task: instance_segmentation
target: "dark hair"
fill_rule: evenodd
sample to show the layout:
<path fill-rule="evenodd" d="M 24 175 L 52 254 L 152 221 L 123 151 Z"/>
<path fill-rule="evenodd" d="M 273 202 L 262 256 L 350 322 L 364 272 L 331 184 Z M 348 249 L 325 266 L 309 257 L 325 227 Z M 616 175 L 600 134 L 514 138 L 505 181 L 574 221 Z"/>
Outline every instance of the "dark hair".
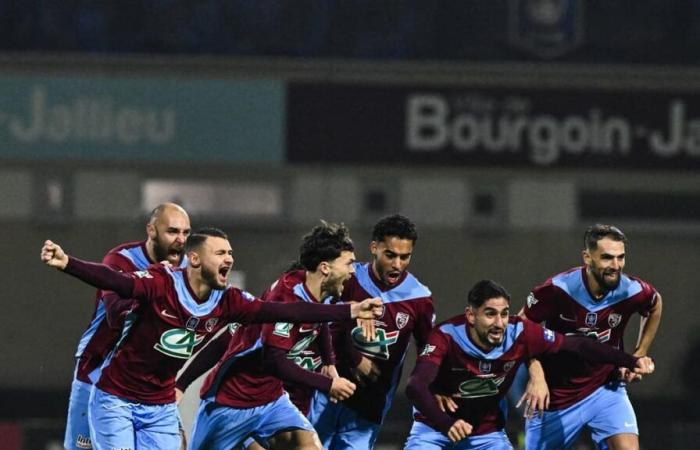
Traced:
<path fill-rule="evenodd" d="M 306 269 L 310 271 L 315 271 L 320 263 L 324 261 L 331 261 L 339 257 L 342 251 L 354 251 L 354 245 L 350 237 L 347 227 L 343 224 L 329 223 L 322 220 L 320 225 L 313 228 L 310 233 L 304 236 L 299 251 L 299 263 Z"/>
<path fill-rule="evenodd" d="M 399 214 L 396 214 L 384 217 L 375 224 L 372 234 L 372 241 L 381 242 L 387 237 L 396 237 L 402 239 L 409 239 L 415 244 L 418 238 L 415 224 L 406 217 Z"/>
<path fill-rule="evenodd" d="M 229 239 L 228 238 L 227 234 L 221 230 L 217 228 L 210 227 L 202 228 L 197 230 L 193 233 L 189 235 L 186 241 L 184 251 L 186 253 L 198 250 L 204 242 L 208 237 L 217 237 L 225 239 Z"/>
<path fill-rule="evenodd" d="M 468 305 L 474 308 L 480 308 L 485 302 L 485 301 L 493 298 L 504 297 L 509 303 L 511 299 L 510 295 L 503 286 L 492 280 L 480 280 L 472 287 L 468 294 Z"/>
<path fill-rule="evenodd" d="M 613 240 L 623 242 L 627 247 L 627 239 L 624 233 L 618 228 L 616 226 L 603 224 L 596 224 L 589 227 L 584 234 L 584 245 L 585 249 L 592 251 L 597 248 L 597 242 L 602 239 L 607 237 Z"/>

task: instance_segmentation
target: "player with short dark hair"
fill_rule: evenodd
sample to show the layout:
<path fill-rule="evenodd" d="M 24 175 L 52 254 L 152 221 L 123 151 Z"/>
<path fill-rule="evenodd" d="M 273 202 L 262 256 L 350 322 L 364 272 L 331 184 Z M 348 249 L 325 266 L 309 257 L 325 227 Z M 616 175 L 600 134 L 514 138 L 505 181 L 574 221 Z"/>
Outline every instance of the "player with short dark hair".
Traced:
<path fill-rule="evenodd" d="M 261 301 L 248 293 L 227 285 L 227 277 L 233 265 L 232 247 L 226 238 L 211 229 L 196 233 L 193 243 L 200 239 L 200 245 L 188 245 L 188 262 L 184 271 L 170 266 L 152 265 L 146 270 L 125 275 L 106 266 L 82 261 L 65 254 L 59 246 L 47 239 L 41 251 L 41 260 L 49 266 L 62 270 L 101 289 L 112 290 L 123 298 L 139 299 L 139 321 L 125 324 L 119 343 L 103 366 L 101 377 L 91 393 L 89 416 L 95 449 L 179 448 L 180 442 L 175 390 L 175 375 L 198 346 L 205 343 L 230 321 L 242 323 L 290 321 L 289 322 L 325 322 L 355 318 L 370 318 L 381 314 L 381 302 L 377 298 L 352 305 L 291 304 Z M 196 234 L 207 235 L 201 240 Z"/>
<path fill-rule="evenodd" d="M 409 450 L 432 450 L 443 449 L 466 450 L 512 450 L 512 446 L 504 431 L 506 402 L 504 397 L 510 387 L 519 364 L 529 357 L 567 352 L 582 360 L 612 363 L 631 368 L 637 373 L 652 373 L 654 364 L 649 357 L 634 357 L 621 351 L 586 338 L 559 334 L 516 316 L 509 316 L 510 296 L 502 286 L 492 280 L 480 280 L 469 291 L 465 314 L 453 317 L 435 327 L 419 356 L 406 390 L 408 396 L 415 406 L 414 423 L 405 447 Z M 444 412 L 433 395 L 435 393 L 449 397 L 454 403 L 454 407 Z"/>
<path fill-rule="evenodd" d="M 331 378 L 315 372 L 322 364 L 321 358 L 309 354 L 311 348 L 320 338 L 327 324 L 278 322 L 261 328 L 249 326 L 242 332 L 223 335 L 197 354 L 186 370 L 178 378 L 177 386 L 182 390 L 202 374 L 219 358 L 218 362 L 207 378 L 201 390 L 202 399 L 192 434 L 190 449 L 228 449 L 241 445 L 246 438 L 253 437 L 258 441 L 300 449 L 318 449 L 316 433 L 307 419 L 303 397 L 291 400 L 283 388 L 283 380 L 296 386 L 321 390 L 337 400 L 343 400 L 354 392 L 355 384 L 342 377 Z M 302 267 L 287 271 L 261 297 L 269 302 L 299 303 L 323 303 L 341 295 L 343 284 L 354 271 L 354 246 L 345 225 L 323 222 L 303 237 L 299 252 L 299 262 Z M 222 342 L 226 342 L 225 354 L 220 359 Z"/>
<path fill-rule="evenodd" d="M 639 278 L 623 273 L 626 260 L 627 238 L 619 228 L 611 225 L 596 224 L 588 228 L 584 234 L 583 265 L 554 276 L 533 289 L 521 314 L 558 332 L 589 337 L 614 348 L 623 348 L 622 342 L 625 328 L 630 318 L 636 313 L 641 315 L 640 334 L 634 353 L 636 357 L 646 356 L 660 323 L 662 308 L 661 296 L 652 285 Z M 589 363 L 569 354 L 541 358 L 545 378 L 550 390 L 550 410 L 529 419 L 526 425 L 526 444 L 528 449 L 564 449 L 572 446 L 584 426 L 591 428 L 593 440 L 602 448 L 639 449 L 638 428 L 633 408 L 627 395 L 625 383 L 642 377 L 611 364 Z"/>
<path fill-rule="evenodd" d="M 336 354 L 338 374 L 351 379 L 356 376 L 360 382 L 354 395 L 342 402 L 332 403 L 326 395 L 317 391 L 314 397 L 309 418 L 314 425 L 325 448 L 333 450 L 348 449 L 370 449 L 374 447 L 381 425 L 389 410 L 399 382 L 408 345 L 413 335 L 418 347 L 424 346 L 435 319 L 431 291 L 407 271 L 418 236 L 415 224 L 403 215 L 395 214 L 381 219 L 373 226 L 370 250 L 373 260 L 368 263 L 355 263 L 355 275 L 346 284 L 341 300 L 349 301 L 372 297 L 380 297 L 384 303 L 384 312 L 381 318 L 370 321 L 376 330 L 375 337 L 369 340 L 361 324 L 332 325 L 334 347 Z"/>
<path fill-rule="evenodd" d="M 95 309 L 90 324 L 81 337 L 75 356 L 77 361 L 70 393 L 67 422 L 64 443 L 64 447 L 69 450 L 92 448 L 88 417 L 88 407 L 90 392 L 94 383 L 99 379 L 101 364 L 119 339 L 125 316 L 130 313 L 134 318 L 133 303 L 123 301 L 117 296 L 108 292 L 98 291 L 95 301 Z M 122 244 L 110 250 L 103 259 L 102 263 L 122 272 L 132 272 L 146 269 L 149 265 L 162 261 L 166 261 L 175 266 L 179 266 L 185 262 L 183 247 L 190 232 L 190 220 L 184 209 L 174 203 L 163 203 L 154 208 L 146 225 L 147 238 L 143 241 Z"/>

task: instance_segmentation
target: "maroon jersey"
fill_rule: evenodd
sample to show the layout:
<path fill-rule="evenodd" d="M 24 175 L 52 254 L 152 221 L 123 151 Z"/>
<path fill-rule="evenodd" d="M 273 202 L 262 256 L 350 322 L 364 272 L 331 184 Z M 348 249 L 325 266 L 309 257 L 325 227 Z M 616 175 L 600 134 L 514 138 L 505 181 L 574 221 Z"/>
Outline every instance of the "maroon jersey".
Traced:
<path fill-rule="evenodd" d="M 98 291 L 95 300 L 95 310 L 89 326 L 82 336 L 75 356 L 78 360 L 76 379 L 91 384 L 90 374 L 99 375 L 96 371 L 102 364 L 109 353 L 114 347 L 120 335 L 124 315 L 136 304 L 122 301 L 114 302 L 106 302 L 104 291 Z M 145 245 L 145 241 L 122 244 L 110 250 L 101 261 L 106 265 L 123 272 L 132 272 L 145 269 L 154 262 L 149 258 Z"/>
<path fill-rule="evenodd" d="M 423 348 L 434 322 L 434 309 L 430 290 L 419 282 L 412 274 L 405 272 L 402 279 L 392 287 L 385 287 L 375 276 L 369 263 L 355 263 L 355 274 L 345 285 L 342 296 L 342 301 L 359 301 L 373 297 L 379 297 L 383 300 L 384 312 L 383 316 L 375 321 L 376 331 L 376 339 L 370 342 L 364 340 L 361 327 L 357 326 L 347 329 L 345 324 L 331 324 L 334 331 L 334 343 L 338 361 L 338 371 L 341 376 L 352 380 L 357 360 L 347 353 L 355 351 L 369 358 L 377 365 L 381 372 L 379 378 L 376 382 L 359 385 L 353 395 L 342 403 L 355 410 L 365 419 L 375 423 L 381 423 L 388 412 L 395 392 L 399 383 L 406 351 L 412 334 L 418 348 Z M 346 339 L 350 341 L 350 348 L 342 342 Z"/>
<path fill-rule="evenodd" d="M 106 362 L 97 385 L 100 389 L 118 396 L 145 403 L 154 404 L 171 403 L 175 401 L 174 385 L 177 372 L 198 347 L 210 339 L 223 326 L 231 322 L 252 322 L 262 303 L 246 292 L 230 287 L 224 290 L 213 290 L 208 300 L 203 302 L 191 291 L 187 279 L 186 271 L 158 265 L 154 265 L 143 271 L 135 272 L 134 297 L 141 300 L 138 322 L 134 324 L 128 320 L 124 326 L 122 336 L 115 351 Z"/>
<path fill-rule="evenodd" d="M 286 356 L 302 368 L 313 371 L 321 366 L 321 358 L 309 350 L 309 346 L 317 339 L 324 325 L 317 323 L 292 323 L 281 322 L 262 326 L 262 332 L 247 332 L 233 339 L 224 356 L 207 378 L 201 392 L 202 399 L 214 395 L 215 401 L 219 404 L 236 408 L 249 408 L 262 405 L 278 399 L 283 393 L 283 382 L 266 367 L 261 364 L 261 351 L 263 346 L 276 348 L 286 351 Z M 292 303 L 301 302 L 318 302 L 305 287 L 305 271 L 299 270 L 283 274 L 263 295 L 264 300 L 272 302 Z M 308 392 L 300 386 L 293 400 L 301 406 L 306 408 Z"/>
<path fill-rule="evenodd" d="M 636 313 L 646 316 L 656 303 L 657 293 L 654 287 L 638 278 L 622 274 L 617 288 L 609 292 L 601 300 L 596 300 L 588 288 L 585 267 L 577 267 L 548 279 L 544 284 L 536 287 L 528 297 L 525 312 L 528 318 L 539 323 L 546 323 L 547 327 L 555 331 L 569 335 L 580 335 L 587 336 L 622 350 L 624 330 L 631 316 Z M 616 367 L 611 364 L 590 363 L 569 354 L 541 358 L 551 397 L 550 409 L 559 409 L 567 407 L 581 400 L 616 376 Z"/>
<path fill-rule="evenodd" d="M 437 375 L 430 387 L 433 392 L 451 396 L 458 406 L 457 412 L 449 414 L 454 418 L 464 420 L 474 426 L 472 435 L 482 435 L 503 429 L 505 421 L 502 405 L 503 398 L 510 387 L 519 365 L 523 360 L 530 357 L 559 351 L 563 340 L 563 335 L 555 333 L 532 322 L 518 317 L 511 317 L 505 331 L 503 343 L 486 353 L 472 342 L 469 336 L 469 326 L 464 315 L 459 315 L 440 324 L 431 332 L 427 343 L 418 357 L 418 361 L 432 363 L 439 367 Z M 432 423 L 417 410 L 413 418 L 437 429 L 437 425 Z"/>

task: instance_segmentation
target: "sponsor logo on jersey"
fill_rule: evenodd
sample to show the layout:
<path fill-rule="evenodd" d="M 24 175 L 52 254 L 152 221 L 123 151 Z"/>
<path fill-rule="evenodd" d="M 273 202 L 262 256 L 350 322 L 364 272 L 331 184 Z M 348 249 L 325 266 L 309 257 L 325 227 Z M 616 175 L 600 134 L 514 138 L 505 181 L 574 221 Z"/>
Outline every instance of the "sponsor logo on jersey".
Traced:
<path fill-rule="evenodd" d="M 78 434 L 76 441 L 76 447 L 82 449 L 91 449 L 93 448 L 91 440 L 92 439 L 88 436 L 84 436 L 80 434 Z"/>
<path fill-rule="evenodd" d="M 390 356 L 390 352 L 389 347 L 397 342 L 399 337 L 400 331 L 396 330 L 388 332 L 381 328 L 376 328 L 376 338 L 371 341 L 365 341 L 363 336 L 362 327 L 355 327 L 351 333 L 354 345 L 358 348 L 360 352 L 366 355 L 380 358 L 381 359 L 388 360 Z"/>
<path fill-rule="evenodd" d="M 298 356 L 293 358 L 293 362 L 303 369 L 311 371 L 316 371 L 322 364 L 322 358 L 319 356 Z"/>
<path fill-rule="evenodd" d="M 197 335 L 194 331 L 185 329 L 176 328 L 168 330 L 161 335 L 159 342 L 153 346 L 158 351 L 169 356 L 182 359 L 187 359 L 192 356 L 195 346 L 202 342 L 203 336 Z"/>
<path fill-rule="evenodd" d="M 178 317 L 177 316 L 170 313 L 165 309 L 162 309 L 161 312 L 161 316 L 162 314 L 165 318 L 166 317 L 174 319 L 178 319 Z"/>
<path fill-rule="evenodd" d="M 611 329 L 608 329 L 602 332 L 595 331 L 588 328 L 579 328 L 576 332 L 572 333 L 566 333 L 567 336 L 571 335 L 578 336 L 582 336 L 591 338 L 595 339 L 600 342 L 606 342 L 610 339 L 611 333 Z"/>
<path fill-rule="evenodd" d="M 560 314 L 559 317 L 561 320 L 569 322 L 576 322 L 576 318 L 570 318 L 562 314 Z"/>
<path fill-rule="evenodd" d="M 142 270 L 144 271 L 137 271 L 133 272 L 134 275 L 139 278 L 153 278 L 153 276 L 146 270 Z"/>
<path fill-rule="evenodd" d="M 532 308 L 534 306 L 533 305 L 537 304 L 539 300 L 533 295 L 535 294 L 531 292 L 528 296 L 526 300 L 526 301 L 528 308 Z"/>
<path fill-rule="evenodd" d="M 483 378 L 472 378 L 460 384 L 459 386 L 457 395 L 461 398 L 476 398 L 497 395 L 499 391 L 499 387 L 505 379 L 505 375 L 501 377 Z"/>
<path fill-rule="evenodd" d="M 510 371 L 515 365 L 517 363 L 514 361 L 507 361 L 509 362 L 505 362 L 503 366 L 503 371 L 506 372 Z"/>
<path fill-rule="evenodd" d="M 421 352 L 419 356 L 424 356 L 428 355 L 433 352 L 436 348 L 436 346 L 432 345 L 426 344 Z"/>
<path fill-rule="evenodd" d="M 314 332 L 318 329 L 318 325 L 314 324 L 315 325 L 307 326 L 306 324 L 302 324 L 301 326 L 300 324 L 299 331 L 301 333 L 309 333 Z"/>
<path fill-rule="evenodd" d="M 493 362 L 489 361 L 480 360 L 479 363 L 479 372 L 483 374 L 490 373 L 492 368 L 492 363 Z"/>
<path fill-rule="evenodd" d="M 548 342 L 554 342 L 555 340 L 555 332 L 549 329 L 545 328 L 543 329 L 544 333 L 544 340 Z"/>
<path fill-rule="evenodd" d="M 241 326 L 241 324 L 239 323 L 233 322 L 235 323 L 230 323 L 228 326 L 228 330 L 231 335 L 234 335 L 236 332 Z"/>
<path fill-rule="evenodd" d="M 215 326 L 218 322 L 219 319 L 217 318 L 209 318 L 205 323 L 205 328 L 207 332 L 211 332 Z"/>
<path fill-rule="evenodd" d="M 399 312 L 396 316 L 395 321 L 396 321 L 396 325 L 399 329 L 403 329 L 407 324 L 410 318 L 408 314 L 403 312 Z"/>
<path fill-rule="evenodd" d="M 613 313 L 609 315 L 608 319 L 608 323 L 610 327 L 610 328 L 614 328 L 618 326 L 621 322 L 622 318 L 622 315 L 618 313 Z"/>
<path fill-rule="evenodd" d="M 588 312 L 585 318 L 585 322 L 586 326 L 591 327 L 595 326 L 597 322 L 597 313 L 593 312 Z"/>
<path fill-rule="evenodd" d="M 314 354 L 311 352 L 306 352 L 308 347 L 315 339 L 317 334 L 308 335 L 301 339 L 288 351 L 287 358 L 292 360 L 296 364 L 305 369 L 313 371 L 321 364 L 321 357 L 306 356 L 305 353 L 312 355 Z"/>
<path fill-rule="evenodd" d="M 290 323 L 278 322 L 279 323 L 275 323 L 274 327 L 273 334 L 276 335 L 283 337 L 290 337 L 290 332 L 294 324 Z"/>

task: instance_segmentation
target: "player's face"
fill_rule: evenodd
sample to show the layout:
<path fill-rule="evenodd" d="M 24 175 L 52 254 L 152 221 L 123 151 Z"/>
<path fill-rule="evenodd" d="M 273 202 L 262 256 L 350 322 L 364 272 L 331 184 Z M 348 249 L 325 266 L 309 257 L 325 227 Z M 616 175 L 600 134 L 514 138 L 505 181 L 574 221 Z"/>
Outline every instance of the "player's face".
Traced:
<path fill-rule="evenodd" d="M 322 262 L 323 267 L 320 268 L 325 272 L 325 277 L 321 285 L 322 298 L 329 296 L 339 297 L 342 294 L 344 282 L 348 280 L 355 271 L 353 264 L 355 260 L 354 252 L 348 251 L 342 251 L 339 257 L 329 262 Z"/>
<path fill-rule="evenodd" d="M 385 285 L 392 286 L 398 282 L 410 263 L 413 247 L 413 242 L 409 239 L 401 239 L 397 237 L 387 237 L 382 241 L 372 241 L 370 244 L 370 251 L 373 257 L 373 267 L 374 273 Z"/>
<path fill-rule="evenodd" d="M 506 328 L 508 323 L 509 315 L 509 301 L 503 297 L 487 299 L 482 306 L 475 309 L 468 307 L 466 311 L 467 320 L 470 325 L 469 331 L 471 339 L 481 348 L 489 350 L 499 345 L 503 342 Z"/>
<path fill-rule="evenodd" d="M 205 283 L 213 289 L 220 290 L 226 288 L 228 275 L 232 267 L 234 262 L 231 245 L 227 239 L 217 237 L 209 236 L 202 245 L 198 253 L 201 266 L 201 276 Z"/>
<path fill-rule="evenodd" d="M 606 237 L 597 242 L 597 248 L 592 251 L 584 250 L 583 254 L 584 262 L 587 267 L 587 271 L 597 286 L 590 286 L 595 290 L 598 288 L 603 291 L 608 291 L 613 290 L 619 285 L 621 277 L 621 273 L 625 265 L 625 246 L 624 242 L 614 240 Z"/>
<path fill-rule="evenodd" d="M 188 216 L 177 210 L 165 210 L 154 223 L 148 225 L 148 231 L 149 237 L 154 243 L 153 248 L 156 258 L 156 262 L 167 261 L 174 265 L 179 265 L 182 259 L 185 242 L 190 233 L 190 224 Z"/>

